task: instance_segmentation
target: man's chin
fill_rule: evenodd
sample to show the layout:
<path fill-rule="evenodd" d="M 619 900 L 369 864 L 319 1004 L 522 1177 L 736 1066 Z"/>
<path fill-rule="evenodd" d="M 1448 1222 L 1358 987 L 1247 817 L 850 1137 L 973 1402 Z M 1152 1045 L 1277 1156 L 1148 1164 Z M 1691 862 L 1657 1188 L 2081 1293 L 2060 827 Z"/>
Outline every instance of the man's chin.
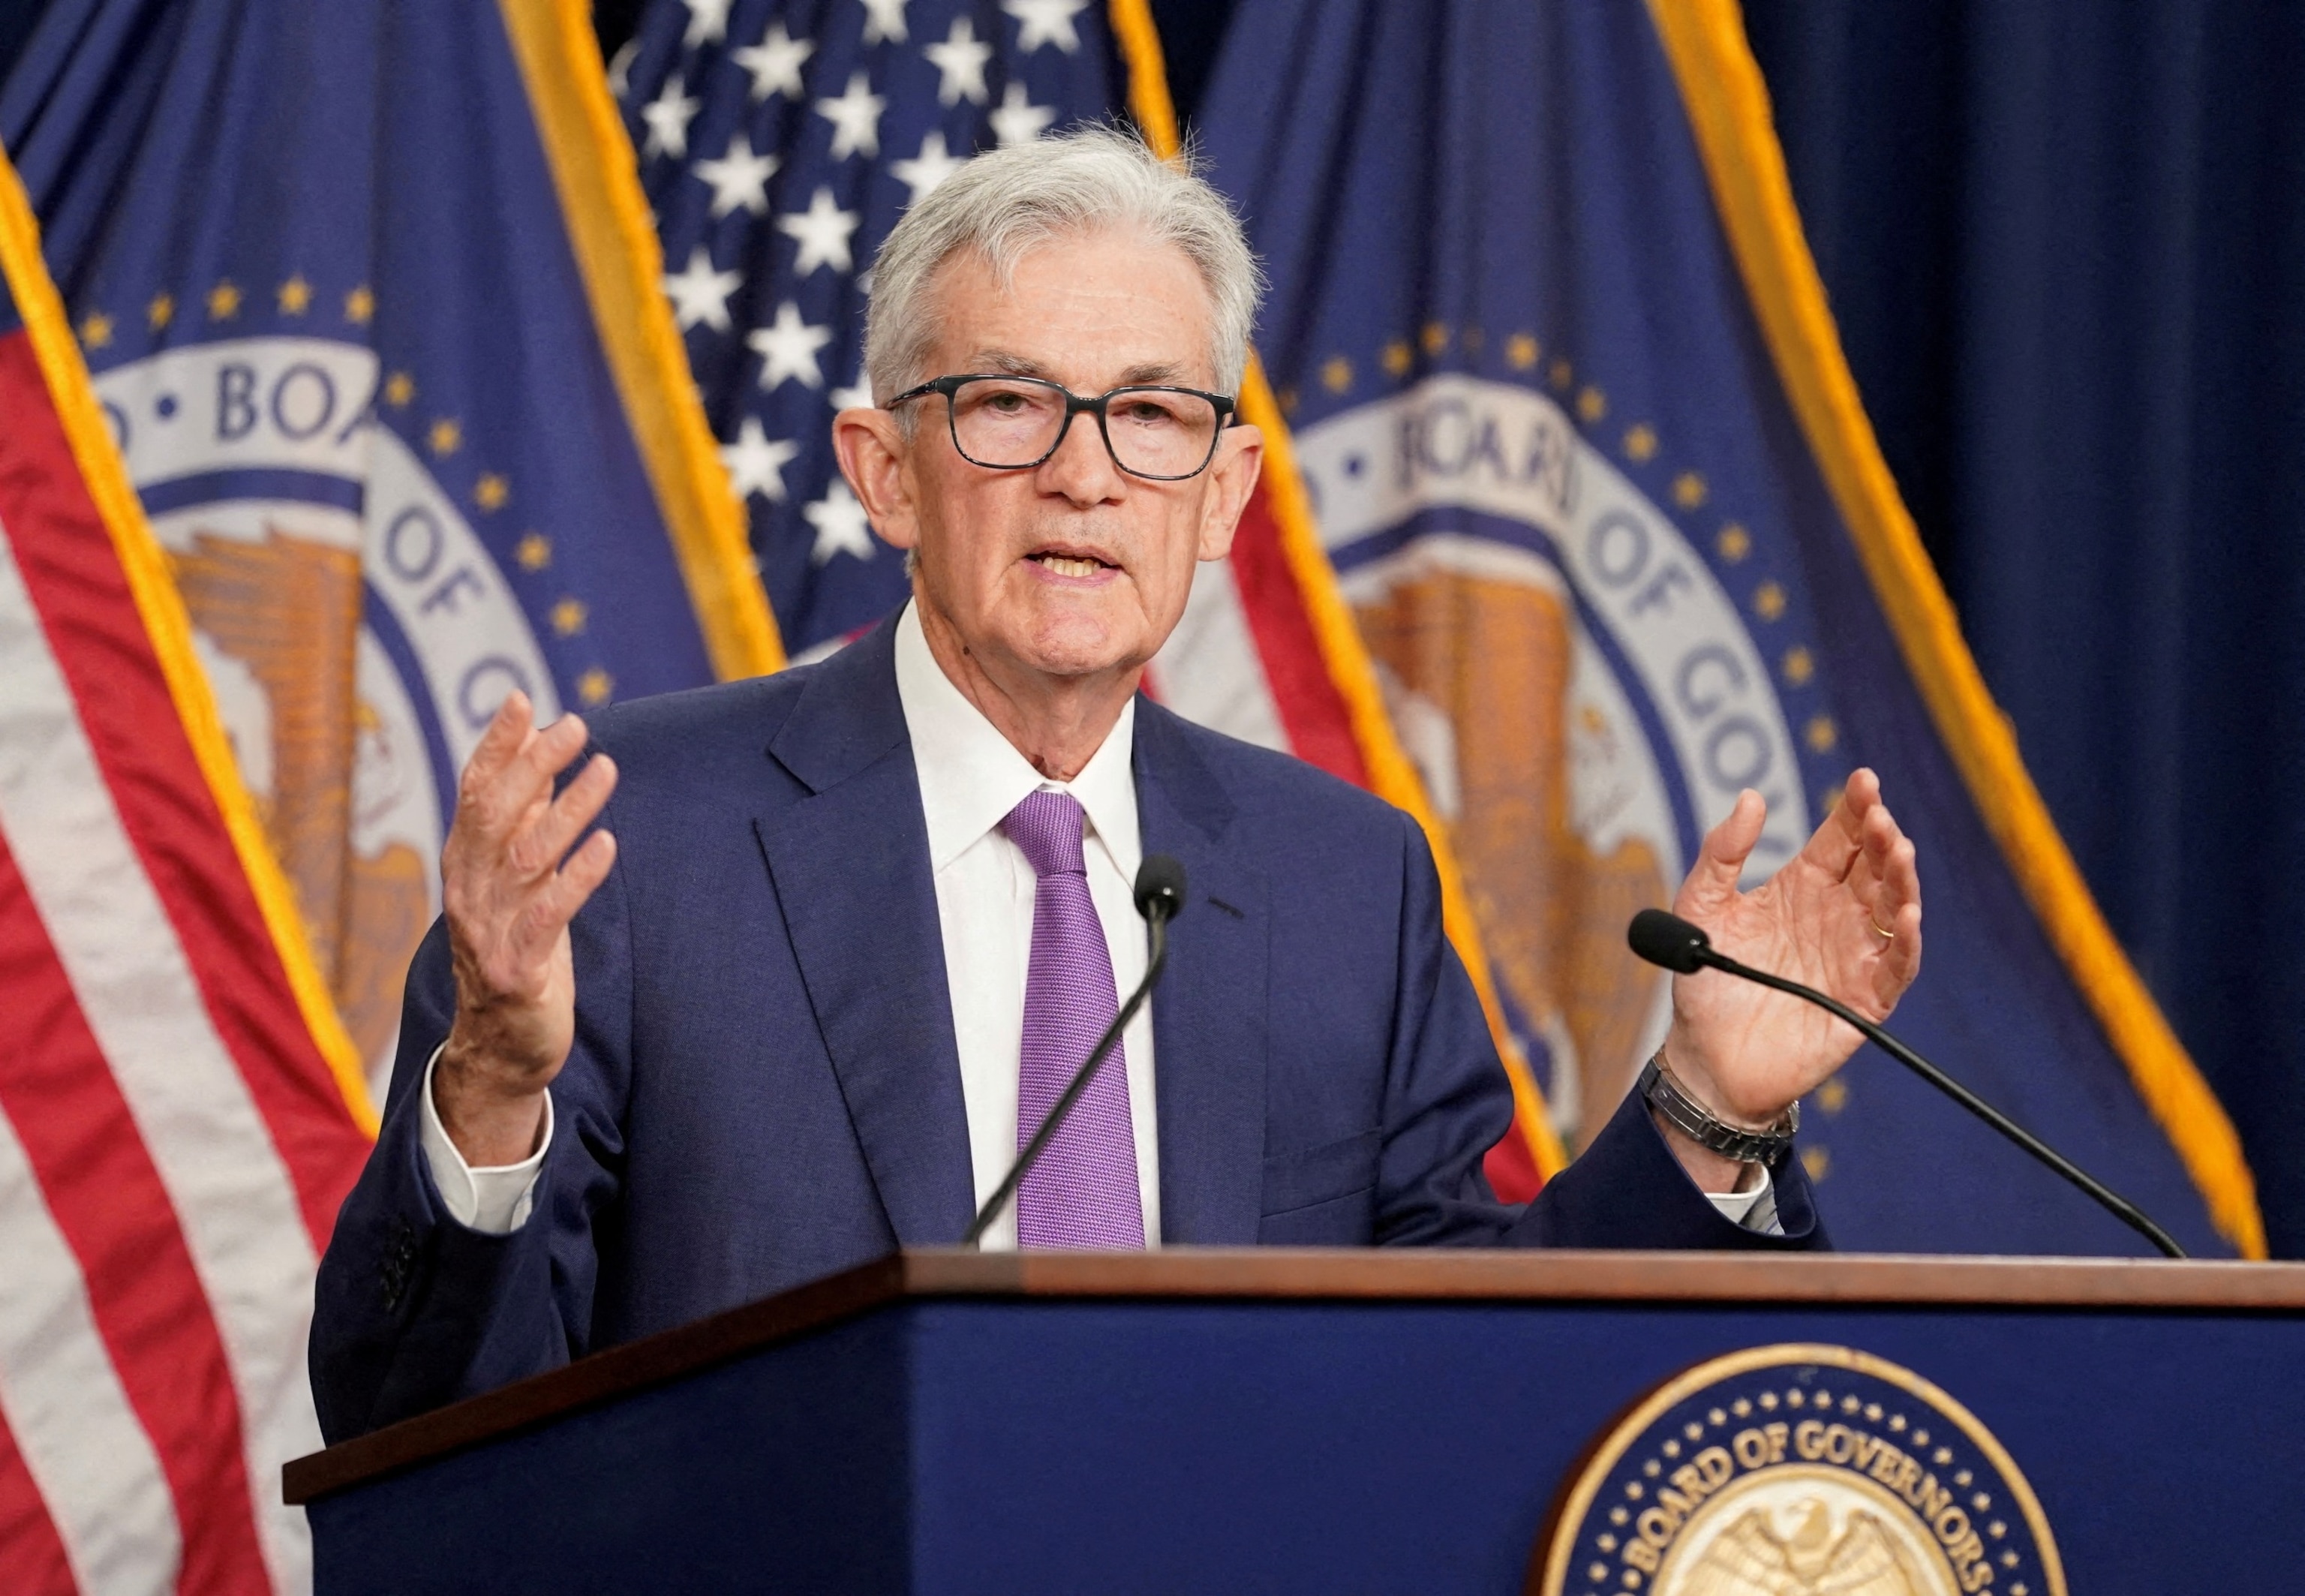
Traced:
<path fill-rule="evenodd" d="M 1144 631 L 1141 619 L 1127 626 L 1111 624 L 1100 617 L 1066 615 L 1034 628 L 1029 637 L 1016 639 L 1014 656 L 1033 670 L 1046 675 L 1070 678 L 1088 677 L 1133 668 L 1151 655 L 1143 646 Z"/>
<path fill-rule="evenodd" d="M 1041 590 L 1002 618 L 1018 624 L 1007 627 L 1011 655 L 1033 669 L 1051 675 L 1086 676 L 1132 666 L 1149 656 L 1158 642 L 1145 646 L 1152 629 L 1124 580 L 1093 590 Z"/>

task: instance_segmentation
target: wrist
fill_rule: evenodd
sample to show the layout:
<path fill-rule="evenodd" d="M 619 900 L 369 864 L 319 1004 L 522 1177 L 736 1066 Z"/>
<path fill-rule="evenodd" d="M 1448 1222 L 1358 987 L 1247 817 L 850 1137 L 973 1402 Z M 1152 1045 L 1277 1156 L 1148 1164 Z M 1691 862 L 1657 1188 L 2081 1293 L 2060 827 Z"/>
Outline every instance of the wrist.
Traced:
<path fill-rule="evenodd" d="M 1787 1101 L 1756 1094 L 1751 1078 L 1757 1073 L 1748 1067 L 1731 1071 L 1727 1080 L 1715 1071 L 1705 1030 L 1686 1023 L 1678 1016 L 1653 1057 L 1669 1072 L 1673 1087 L 1709 1117 L 1742 1133 L 1766 1133 L 1779 1125 L 1791 1108 Z M 1775 1082 L 1762 1081 L 1764 1092 Z"/>
<path fill-rule="evenodd" d="M 1692 1179 L 1707 1192 L 1725 1193 L 1744 1190 L 1757 1178 L 1757 1170 L 1782 1159 L 1790 1150 L 1799 1122 L 1798 1104 L 1792 1105 L 1765 1125 L 1725 1120 L 1677 1077 L 1661 1048 L 1642 1070 L 1637 1087 L 1654 1121 Z"/>
<path fill-rule="evenodd" d="M 504 1067 L 452 1034 L 435 1065 L 431 1085 L 432 1108 L 442 1130 L 471 1167 L 491 1167 L 520 1163 L 533 1154 L 545 1122 L 547 1079 L 532 1082 L 508 1076 Z"/>

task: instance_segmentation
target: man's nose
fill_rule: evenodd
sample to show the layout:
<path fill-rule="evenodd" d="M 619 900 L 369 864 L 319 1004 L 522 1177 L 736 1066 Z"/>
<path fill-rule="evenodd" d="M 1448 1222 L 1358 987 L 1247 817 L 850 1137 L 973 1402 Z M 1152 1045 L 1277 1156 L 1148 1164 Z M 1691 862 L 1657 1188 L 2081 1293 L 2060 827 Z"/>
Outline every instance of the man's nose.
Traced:
<path fill-rule="evenodd" d="M 1110 454 L 1093 413 L 1084 412 L 1076 415 L 1057 449 L 1037 470 L 1042 491 L 1056 493 L 1082 506 L 1101 503 L 1113 497 L 1121 485 L 1121 474 Z"/>

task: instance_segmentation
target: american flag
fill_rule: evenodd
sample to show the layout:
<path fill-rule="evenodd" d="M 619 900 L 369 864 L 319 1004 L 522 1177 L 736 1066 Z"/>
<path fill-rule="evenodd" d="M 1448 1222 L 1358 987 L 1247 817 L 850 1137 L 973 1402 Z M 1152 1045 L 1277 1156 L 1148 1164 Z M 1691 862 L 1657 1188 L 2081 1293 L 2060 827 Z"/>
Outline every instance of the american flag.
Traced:
<path fill-rule="evenodd" d="M 0 1592 L 299 1591 L 310 1583 L 302 1515 L 280 1505 L 276 1464 L 319 1441 L 304 1368 L 314 1264 L 373 1133 L 355 1052 L 338 1024 L 223 733 L 183 607 L 124 473 L 38 250 L 31 215 L 12 167 L 0 158 Z"/>
<path fill-rule="evenodd" d="M 838 641 L 893 609 L 907 590 L 898 555 L 872 537 L 863 512 L 838 475 L 829 443 L 834 412 L 871 401 L 861 369 L 870 263 L 896 218 L 976 152 L 1112 115 L 1125 82 L 1101 6 L 1080 0 L 664 0 L 650 7 L 612 71 L 664 249 L 665 284 L 733 485 L 749 510 L 753 545 L 787 648 L 796 656 Z"/>

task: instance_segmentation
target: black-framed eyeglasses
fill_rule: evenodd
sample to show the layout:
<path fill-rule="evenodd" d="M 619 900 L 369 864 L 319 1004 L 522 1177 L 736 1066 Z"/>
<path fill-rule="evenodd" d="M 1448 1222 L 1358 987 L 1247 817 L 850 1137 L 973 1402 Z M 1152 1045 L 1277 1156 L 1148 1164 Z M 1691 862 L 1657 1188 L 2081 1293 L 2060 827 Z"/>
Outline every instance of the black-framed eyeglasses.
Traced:
<path fill-rule="evenodd" d="M 966 461 L 991 470 L 1023 470 L 1036 467 L 1055 454 L 1076 414 L 1093 413 L 1110 457 L 1123 472 L 1157 481 L 1189 480 L 1207 468 L 1236 403 L 1234 398 L 1179 386 L 1156 385 L 1123 386 L 1092 398 L 1076 395 L 1056 382 L 1029 378 L 972 373 L 941 377 L 897 395 L 884 409 L 932 394 L 945 395 L 953 445 Z"/>

